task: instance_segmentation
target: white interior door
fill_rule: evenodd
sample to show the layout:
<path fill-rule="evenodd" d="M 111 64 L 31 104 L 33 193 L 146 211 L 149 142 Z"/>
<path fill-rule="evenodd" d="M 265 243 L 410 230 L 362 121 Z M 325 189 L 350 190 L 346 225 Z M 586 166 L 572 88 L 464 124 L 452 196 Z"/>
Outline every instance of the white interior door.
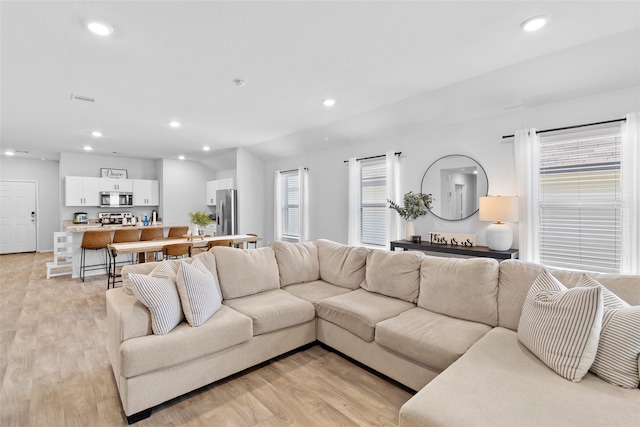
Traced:
<path fill-rule="evenodd" d="M 23 252 L 36 252 L 36 228 L 37 224 L 36 205 L 36 182 L 6 181 L 0 181 L 0 254 Z"/>

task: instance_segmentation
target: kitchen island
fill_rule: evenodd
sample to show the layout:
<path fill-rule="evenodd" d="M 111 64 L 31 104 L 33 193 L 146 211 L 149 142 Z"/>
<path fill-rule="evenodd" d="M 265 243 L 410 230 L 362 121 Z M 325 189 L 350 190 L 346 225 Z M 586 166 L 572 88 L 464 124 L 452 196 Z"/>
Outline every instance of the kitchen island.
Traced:
<path fill-rule="evenodd" d="M 187 225 L 183 224 L 164 224 L 160 221 L 155 225 L 151 225 L 145 226 L 141 224 L 131 225 L 103 225 L 99 223 L 79 224 L 74 224 L 70 221 L 65 221 L 63 224 L 67 232 L 72 233 L 73 239 L 72 278 L 80 277 L 81 245 L 84 232 L 90 230 L 101 230 L 105 229 L 111 231 L 112 237 L 115 230 L 124 228 L 141 230 L 145 228 L 162 228 L 165 238 L 168 234 L 169 227 L 183 227 Z M 85 257 L 87 265 L 104 264 L 106 267 L 108 260 L 108 256 L 106 251 L 95 251 L 91 250 L 86 252 Z M 106 269 L 104 272 L 100 270 L 86 271 L 86 276 L 106 274 Z"/>

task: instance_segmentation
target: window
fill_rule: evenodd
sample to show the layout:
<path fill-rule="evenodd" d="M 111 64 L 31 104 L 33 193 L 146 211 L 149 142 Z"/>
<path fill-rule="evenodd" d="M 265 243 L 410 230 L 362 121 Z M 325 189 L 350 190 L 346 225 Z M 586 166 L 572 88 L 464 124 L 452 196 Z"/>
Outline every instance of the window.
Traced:
<path fill-rule="evenodd" d="M 387 200 L 397 200 L 399 192 L 398 183 L 399 162 L 398 157 L 400 153 L 389 152 L 384 155 L 361 159 L 349 158 L 348 215 L 348 244 L 376 248 L 388 248 L 390 240 L 397 240 L 400 227 L 400 219 L 398 215 L 391 215 L 388 205 Z"/>
<path fill-rule="evenodd" d="M 283 173 L 281 181 L 282 189 L 282 225 L 283 239 L 289 241 L 298 241 L 300 236 L 300 225 L 299 221 L 300 205 L 300 191 L 298 170 Z"/>
<path fill-rule="evenodd" d="M 555 267 L 604 272 L 620 272 L 622 256 L 622 231 L 621 150 L 621 137 L 619 129 L 606 131 L 573 133 L 569 135 L 546 137 L 540 138 L 538 237 L 539 257 L 542 264 Z"/>
<path fill-rule="evenodd" d="M 387 177 L 386 158 L 377 158 L 379 159 L 365 160 L 361 161 L 360 176 L 360 243 L 369 246 L 381 246 L 385 247 L 387 244 L 387 216 L 389 210 L 387 206 Z"/>
<path fill-rule="evenodd" d="M 308 172 L 306 168 L 300 168 L 291 170 L 275 172 L 274 193 L 274 204 L 275 208 L 274 217 L 275 239 L 294 242 L 300 242 L 308 240 L 308 203 L 307 178 Z"/>

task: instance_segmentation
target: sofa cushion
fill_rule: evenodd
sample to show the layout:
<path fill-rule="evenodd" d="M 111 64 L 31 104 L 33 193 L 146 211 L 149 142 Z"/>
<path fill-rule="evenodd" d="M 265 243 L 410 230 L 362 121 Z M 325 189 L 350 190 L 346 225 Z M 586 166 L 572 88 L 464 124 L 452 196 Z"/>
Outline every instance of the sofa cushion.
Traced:
<path fill-rule="evenodd" d="M 500 327 L 491 330 L 453 364 L 424 387 L 401 408 L 399 424 L 403 427 L 434 426 L 491 426 L 500 427 L 581 426 L 633 426 L 638 424 L 640 409 L 640 389 L 630 390 L 614 386 L 589 373 L 578 384 L 570 382 L 557 375 L 519 343 L 516 332 Z"/>
<path fill-rule="evenodd" d="M 339 326 L 369 343 L 374 340 L 376 324 L 382 321 L 396 316 L 415 307 L 412 303 L 370 292 L 363 289 L 357 289 L 355 291 L 322 300 L 317 304 L 317 313 L 318 317 Z"/>
<path fill-rule="evenodd" d="M 151 335 L 125 341 L 121 345 L 121 374 L 127 378 L 161 369 L 180 365 L 184 363 L 231 347 L 246 341 L 252 338 L 252 322 L 250 318 L 227 307 L 222 306 L 214 315 L 198 328 L 193 328 L 184 322 L 180 324 L 169 334 L 159 336 Z"/>
<path fill-rule="evenodd" d="M 445 369 L 461 356 L 479 339 L 493 328 L 481 323 L 462 320 L 439 314 L 418 307 L 402 313 L 395 317 L 379 322 L 375 329 L 375 341 L 392 351 L 424 365 L 441 371 Z"/>
<path fill-rule="evenodd" d="M 179 294 L 176 288 L 174 266 L 169 262 L 158 263 L 149 275 L 139 274 L 133 273 L 129 275 L 133 291 L 138 300 L 149 309 L 151 316 L 152 330 L 154 334 L 160 335 L 169 333 L 172 330 L 182 321 L 183 317 Z"/>
<path fill-rule="evenodd" d="M 598 287 L 567 289 L 545 269 L 531 287 L 526 297 L 518 329 L 518 338 L 527 348 L 548 366 L 564 378 L 574 382 L 579 382 L 589 369 L 595 358 L 601 329 L 604 308 L 603 304 L 602 289 Z"/>
<path fill-rule="evenodd" d="M 280 281 L 282 287 L 292 284 L 316 281 L 320 279 L 319 263 L 317 246 L 315 242 L 292 243 L 281 241 L 274 241 L 272 245 L 278 266 Z"/>
<path fill-rule="evenodd" d="M 187 321 L 191 326 L 196 327 L 201 325 L 207 320 L 220 308 L 222 299 L 216 278 L 199 259 L 195 259 L 191 265 L 181 261 L 176 277 L 176 283 L 180 297 L 184 314 Z"/>
<path fill-rule="evenodd" d="M 312 303 L 316 307 L 319 302 L 327 298 L 346 293 L 352 292 L 350 289 L 330 284 L 322 280 L 315 281 L 290 285 L 283 288 L 286 291 L 297 297 L 304 299 Z"/>
<path fill-rule="evenodd" d="M 461 319 L 484 323 L 491 326 L 496 326 L 498 322 L 498 312 L 497 303 L 499 264 L 495 259 L 485 258 L 460 259 L 426 256 L 422 262 L 418 306 L 434 312 Z"/>
<path fill-rule="evenodd" d="M 255 294 L 269 290 L 280 289 L 278 269 L 273 248 L 265 247 L 257 249 L 239 249 L 227 247 L 217 246 L 210 249 L 215 257 L 220 287 L 224 299 L 232 299 Z"/>
<path fill-rule="evenodd" d="M 498 299 L 499 325 L 513 330 L 517 329 L 524 301 L 530 286 L 542 271 L 544 267 L 538 264 L 516 260 L 506 260 L 500 263 L 500 271 Z M 640 292 L 636 291 L 640 288 L 640 276 L 589 273 L 589 275 L 629 304 L 634 305 L 640 305 Z M 571 288 L 576 285 L 583 273 L 577 271 L 559 270 L 549 269 L 553 276 L 557 278 L 565 287 Z"/>
<path fill-rule="evenodd" d="M 601 378 L 610 383 L 628 388 L 637 388 L 640 384 L 638 367 L 640 352 L 640 306 L 631 306 L 621 299 L 598 282 L 585 274 L 581 278 L 576 287 L 599 287 L 603 290 L 604 310 L 602 329 L 595 359 L 590 370 Z"/>
<path fill-rule="evenodd" d="M 313 320 L 315 317 L 315 311 L 313 305 L 309 302 L 294 296 L 280 289 L 276 289 L 256 294 L 234 299 L 226 300 L 224 304 L 245 315 L 251 318 L 253 322 L 253 335 L 255 336 L 297 325 Z"/>
<path fill-rule="evenodd" d="M 365 278 L 365 268 L 366 258 L 369 250 L 362 247 L 355 247 L 344 245 L 324 239 L 317 240 L 320 275 L 321 279 L 332 284 L 352 289 L 358 289 Z"/>
<path fill-rule="evenodd" d="M 392 252 L 379 250 L 372 250 L 367 254 L 365 279 L 361 285 L 362 288 L 368 291 L 377 293 L 415 303 L 418 297 L 420 282 L 420 273 L 421 263 L 424 257 L 423 253 L 415 251 Z"/>

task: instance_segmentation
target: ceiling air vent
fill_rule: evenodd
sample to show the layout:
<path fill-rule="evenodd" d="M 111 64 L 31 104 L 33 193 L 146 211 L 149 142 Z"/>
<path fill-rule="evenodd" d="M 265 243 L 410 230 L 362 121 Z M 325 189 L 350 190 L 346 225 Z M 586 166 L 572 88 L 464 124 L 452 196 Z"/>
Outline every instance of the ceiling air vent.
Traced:
<path fill-rule="evenodd" d="M 69 98 L 73 101 L 76 100 L 78 101 L 93 102 L 91 103 L 95 102 L 95 98 L 90 97 L 86 96 L 79 95 L 71 93 L 71 98 Z"/>

